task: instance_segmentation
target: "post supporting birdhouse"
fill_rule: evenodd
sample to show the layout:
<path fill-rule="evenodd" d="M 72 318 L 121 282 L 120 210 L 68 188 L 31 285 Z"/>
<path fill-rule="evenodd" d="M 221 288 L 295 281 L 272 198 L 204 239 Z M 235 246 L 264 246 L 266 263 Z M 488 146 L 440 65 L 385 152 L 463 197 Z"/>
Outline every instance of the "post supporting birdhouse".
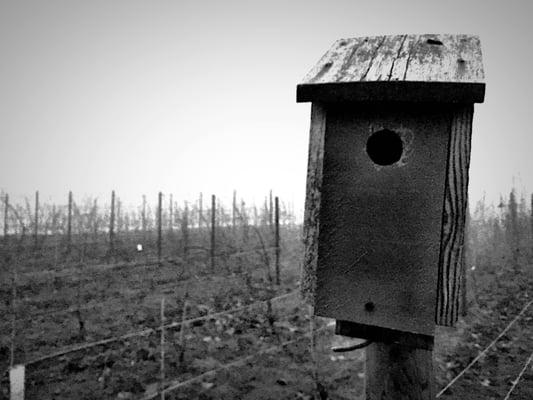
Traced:
<path fill-rule="evenodd" d="M 432 399 L 434 395 L 431 355 L 435 325 L 453 326 L 458 317 L 467 196 L 473 109 L 473 103 L 483 102 L 485 87 L 479 38 L 469 35 L 399 35 L 338 40 L 297 87 L 297 102 L 312 102 L 304 231 L 305 254 L 302 281 L 302 292 L 305 299 L 313 304 L 316 315 L 337 319 L 337 334 L 368 339 L 374 342 L 368 349 L 368 376 L 367 399 Z"/>

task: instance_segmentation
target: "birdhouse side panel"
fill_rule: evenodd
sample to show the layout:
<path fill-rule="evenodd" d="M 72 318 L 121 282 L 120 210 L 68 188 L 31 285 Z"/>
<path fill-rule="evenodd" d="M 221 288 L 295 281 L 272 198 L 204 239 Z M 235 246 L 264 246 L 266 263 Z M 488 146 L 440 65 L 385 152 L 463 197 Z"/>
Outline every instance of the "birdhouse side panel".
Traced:
<path fill-rule="evenodd" d="M 436 310 L 435 320 L 438 325 L 453 326 L 458 320 L 460 297 L 460 290 L 462 283 L 462 269 L 467 267 L 463 264 L 464 238 L 468 199 L 468 186 L 472 127 L 473 105 L 456 108 L 453 114 L 451 125 L 446 180 L 444 208 L 441 239 Z"/>
<path fill-rule="evenodd" d="M 304 230 L 303 234 L 304 244 L 304 262 L 302 267 L 301 286 L 301 293 L 304 300 L 310 304 L 314 304 L 316 285 L 316 276 L 318 252 L 319 214 L 321 202 L 321 198 L 323 166 L 324 139 L 326 123 L 326 111 L 323 105 L 317 103 L 313 103 L 311 109 L 311 120 L 309 144 L 305 207 L 304 218 Z"/>

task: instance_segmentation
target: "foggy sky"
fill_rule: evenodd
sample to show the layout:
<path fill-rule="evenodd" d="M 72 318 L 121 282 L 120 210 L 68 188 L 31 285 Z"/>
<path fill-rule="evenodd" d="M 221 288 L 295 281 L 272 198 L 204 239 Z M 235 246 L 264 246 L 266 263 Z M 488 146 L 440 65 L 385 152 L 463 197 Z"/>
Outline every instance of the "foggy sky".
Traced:
<path fill-rule="evenodd" d="M 489 201 L 508 194 L 514 179 L 517 190 L 533 191 L 532 133 L 530 125 L 533 60 L 531 55 L 533 6 L 528 1 L 373 1 L 121 1 L 0 1 L 0 188 L 16 198 L 40 190 L 43 200 L 65 202 L 68 189 L 78 197 L 93 195 L 107 198 L 112 188 L 127 202 L 138 203 L 143 193 L 155 198 L 157 191 L 172 192 L 178 199 L 194 199 L 200 191 L 230 198 L 233 188 L 241 195 L 260 202 L 270 188 L 283 199 L 301 207 L 304 202 L 310 105 L 295 103 L 295 86 L 337 38 L 373 35 L 416 33 L 472 33 L 481 37 L 487 87 L 485 103 L 475 106 L 470 184 L 470 196 L 474 202 L 486 192 Z"/>

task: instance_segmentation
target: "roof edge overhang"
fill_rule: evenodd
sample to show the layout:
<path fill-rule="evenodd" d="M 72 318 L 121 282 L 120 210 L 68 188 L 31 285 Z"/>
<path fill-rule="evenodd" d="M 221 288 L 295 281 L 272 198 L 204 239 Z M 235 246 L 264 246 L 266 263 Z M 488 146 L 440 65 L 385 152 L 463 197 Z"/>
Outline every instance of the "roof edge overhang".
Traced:
<path fill-rule="evenodd" d="M 485 82 L 458 82 L 404 81 L 358 81 L 352 82 L 314 83 L 297 85 L 296 102 L 323 102 L 327 103 L 344 102 L 396 102 L 439 103 L 483 103 L 485 94 Z"/>

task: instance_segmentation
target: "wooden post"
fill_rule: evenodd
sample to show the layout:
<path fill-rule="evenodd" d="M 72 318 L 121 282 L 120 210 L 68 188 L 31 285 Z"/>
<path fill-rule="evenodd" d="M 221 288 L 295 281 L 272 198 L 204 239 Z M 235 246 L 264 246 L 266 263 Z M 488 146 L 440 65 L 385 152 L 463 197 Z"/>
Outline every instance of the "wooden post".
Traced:
<path fill-rule="evenodd" d="M 183 365 L 185 356 L 186 343 L 185 330 L 187 326 L 186 319 L 186 315 L 188 303 L 188 292 L 187 289 L 183 297 L 183 305 L 181 318 L 181 322 L 179 338 L 180 352 L 178 357 L 180 365 Z"/>
<path fill-rule="evenodd" d="M 10 391 L 10 400 L 24 400 L 25 393 L 25 365 L 20 365 L 11 366 L 9 371 Z"/>
<path fill-rule="evenodd" d="M 72 216 L 73 196 L 72 191 L 69 191 L 68 198 L 68 206 L 67 227 L 67 252 L 70 253 L 72 244 Z"/>
<path fill-rule="evenodd" d="M 164 387 L 165 375 L 165 329 L 164 331 L 165 323 L 165 301 L 164 296 L 161 300 L 161 310 L 160 316 L 161 324 L 160 329 L 161 333 L 160 340 L 160 382 L 161 400 L 165 399 Z"/>
<path fill-rule="evenodd" d="M 143 195 L 142 198 L 142 206 L 141 219 L 141 223 L 143 238 L 143 246 L 146 246 L 146 199 L 146 195 Z"/>
<path fill-rule="evenodd" d="M 9 214 L 9 195 L 7 194 L 5 195 L 4 204 L 4 218 L 3 237 L 4 241 L 7 245 L 9 226 L 8 220 Z M 532 196 L 532 205 L 533 203 L 533 194 Z M 532 220 L 533 222 L 533 217 Z"/>
<path fill-rule="evenodd" d="M 115 250 L 114 245 L 114 234 L 115 212 L 115 192 L 113 189 L 111 197 L 111 204 L 109 228 L 109 251 L 111 255 L 113 255 Z"/>
<path fill-rule="evenodd" d="M 12 311 L 11 326 L 11 332 L 10 355 L 10 367 L 13 367 L 15 364 L 15 359 L 16 337 L 17 339 L 16 331 L 17 309 L 17 271 L 16 267 L 13 263 L 11 266 L 12 271 L 11 306 Z M 24 225 L 23 227 L 23 235 L 24 233 Z"/>
<path fill-rule="evenodd" d="M 272 190 L 270 190 L 269 195 L 269 205 L 268 212 L 269 224 L 272 229 L 273 223 L 273 199 Z"/>
<path fill-rule="evenodd" d="M 214 194 L 212 195 L 211 214 L 211 234 L 210 251 L 211 267 L 211 271 L 214 272 L 215 270 L 215 235 L 216 213 L 216 198 Z"/>
<path fill-rule="evenodd" d="M 189 239 L 188 224 L 189 215 L 188 204 L 189 203 L 185 202 L 182 221 L 182 248 L 183 256 L 185 261 L 187 260 L 188 252 Z"/>
<path fill-rule="evenodd" d="M 509 224 L 507 227 L 507 231 L 508 239 L 507 241 L 511 248 L 513 263 L 514 270 L 518 272 L 519 264 L 519 240 L 518 217 L 518 206 L 516 198 L 514 187 L 510 193 L 509 202 Z"/>
<path fill-rule="evenodd" d="M 158 263 L 160 267 L 161 265 L 162 249 L 162 199 L 163 195 L 162 192 L 159 192 L 158 197 L 157 223 L 157 253 Z"/>
<path fill-rule="evenodd" d="M 38 234 L 39 214 L 39 191 L 35 191 L 35 205 L 34 226 L 34 244 L 35 248 L 37 247 L 38 243 Z"/>
<path fill-rule="evenodd" d="M 275 200 L 275 260 L 276 280 L 276 284 L 280 286 L 280 242 L 279 219 L 279 199 L 276 195 Z"/>
<path fill-rule="evenodd" d="M 169 196 L 169 233 L 172 234 L 173 228 L 173 196 L 171 193 Z"/>
<path fill-rule="evenodd" d="M 429 400 L 435 398 L 433 376 L 432 351 L 394 343 L 387 343 L 377 342 L 369 345 L 366 349 L 366 400 Z"/>

